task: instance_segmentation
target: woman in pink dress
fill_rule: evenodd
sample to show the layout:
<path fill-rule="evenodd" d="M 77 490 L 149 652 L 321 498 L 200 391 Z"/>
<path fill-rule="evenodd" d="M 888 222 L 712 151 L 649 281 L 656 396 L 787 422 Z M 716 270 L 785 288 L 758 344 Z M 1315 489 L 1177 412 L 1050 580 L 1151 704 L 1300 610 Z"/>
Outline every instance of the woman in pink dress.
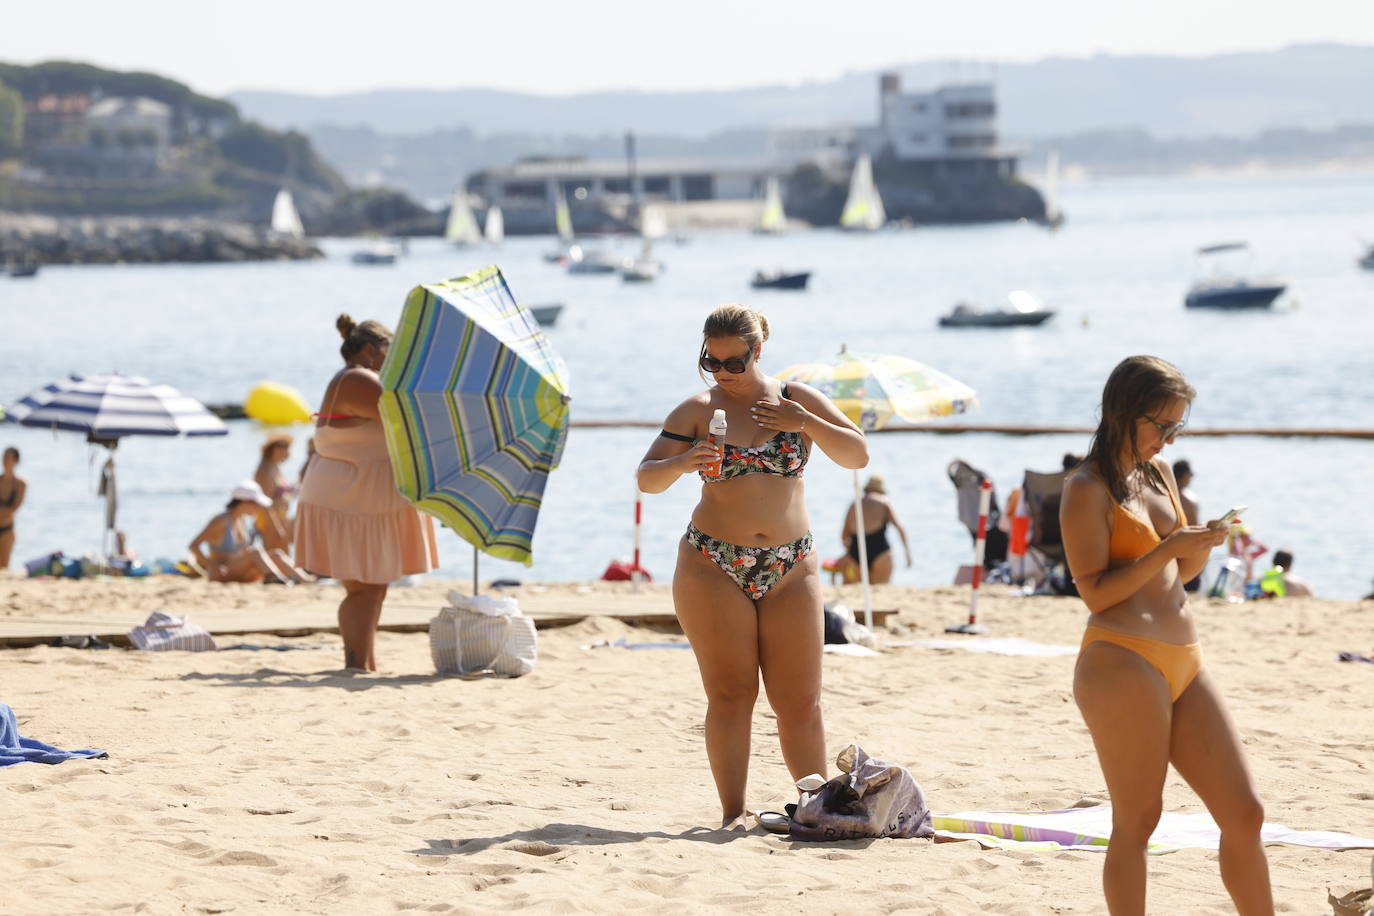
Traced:
<path fill-rule="evenodd" d="M 408 575 L 428 572 L 438 564 L 432 520 L 415 509 L 397 491 L 377 407 L 382 390 L 378 374 L 392 337 L 390 330 L 376 321 L 355 322 L 347 315 L 339 315 L 336 325 L 344 341 L 340 349 L 346 366 L 331 379 L 323 398 L 314 438 L 316 452 L 307 467 L 300 490 L 295 526 L 296 564 L 314 574 L 339 580 L 346 592 L 337 612 L 347 668 L 374 671 L 376 630 L 389 583 Z"/>

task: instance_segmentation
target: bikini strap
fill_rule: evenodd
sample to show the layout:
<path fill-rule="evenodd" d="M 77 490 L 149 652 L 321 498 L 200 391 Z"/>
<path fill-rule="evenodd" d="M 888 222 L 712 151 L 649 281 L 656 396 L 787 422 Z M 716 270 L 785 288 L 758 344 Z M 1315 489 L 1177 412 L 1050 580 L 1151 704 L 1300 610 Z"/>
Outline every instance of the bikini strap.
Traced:
<path fill-rule="evenodd" d="M 685 436 L 667 431 L 666 429 L 661 429 L 659 435 L 661 437 L 676 441 L 688 443 L 693 443 L 696 441 L 693 437 Z"/>

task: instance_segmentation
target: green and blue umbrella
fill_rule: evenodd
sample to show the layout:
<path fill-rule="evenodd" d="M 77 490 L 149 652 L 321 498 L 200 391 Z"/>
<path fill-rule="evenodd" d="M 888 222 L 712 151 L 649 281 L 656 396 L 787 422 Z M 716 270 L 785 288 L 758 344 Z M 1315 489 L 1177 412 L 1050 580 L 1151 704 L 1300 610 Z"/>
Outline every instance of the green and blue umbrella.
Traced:
<path fill-rule="evenodd" d="M 569 412 L 568 372 L 529 310 L 517 303 L 498 267 L 490 266 L 465 276 L 414 288 L 408 296 L 380 376 L 384 391 L 379 406 L 397 486 L 404 496 L 489 555 L 530 565 L 532 538 L 548 475 L 559 464 L 566 438 Z"/>

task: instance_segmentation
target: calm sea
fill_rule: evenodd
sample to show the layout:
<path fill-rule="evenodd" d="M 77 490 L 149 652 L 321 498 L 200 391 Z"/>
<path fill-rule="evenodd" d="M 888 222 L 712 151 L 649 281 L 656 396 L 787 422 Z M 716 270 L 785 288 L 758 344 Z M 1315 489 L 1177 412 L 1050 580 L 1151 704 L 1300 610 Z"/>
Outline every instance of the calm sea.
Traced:
<path fill-rule="evenodd" d="M 1357 268 L 1358 237 L 1374 237 L 1374 174 L 1116 180 L 1066 185 L 1061 196 L 1069 222 L 1055 234 L 1023 224 L 919 228 L 860 237 L 823 230 L 774 238 L 722 232 L 659 246 L 668 270 L 655 285 L 625 285 L 616 277 L 573 277 L 541 261 L 549 239 L 512 239 L 500 248 L 459 251 L 422 239 L 396 267 L 356 267 L 347 260 L 358 240 L 325 241 L 328 259 L 311 263 L 45 268 L 35 281 L 0 281 L 0 401 L 7 403 L 69 372 L 123 371 L 171 384 L 206 402 L 241 401 L 258 380 L 293 384 L 314 404 L 339 362 L 333 320 L 340 311 L 393 324 L 409 288 L 496 262 L 525 303 L 565 302 L 563 317 L 549 335 L 571 368 L 574 418 L 656 420 L 701 385 L 694 370 L 702 318 L 717 303 L 741 300 L 767 315 L 774 329 L 763 358 L 769 371 L 851 350 L 901 353 L 924 361 L 976 387 L 982 403 L 969 422 L 1091 425 L 1102 384 L 1112 365 L 1128 354 L 1153 352 L 1181 366 L 1199 391 L 1190 423 L 1204 427 L 1374 427 L 1374 273 Z M 1296 552 L 1296 567 L 1323 596 L 1350 598 L 1367 593 L 1374 573 L 1374 512 L 1367 490 L 1374 444 L 1355 440 L 1290 438 L 1184 438 L 1164 455 L 1191 459 L 1205 514 L 1243 502 L 1258 539 Z M 898 584 L 946 584 L 970 552 L 944 468 L 958 456 L 990 471 L 1002 498 L 1027 469 L 1055 470 L 1066 450 L 1083 451 L 1087 437 L 895 434 L 873 436 L 871 470 L 882 474 L 911 538 L 915 564 L 897 571 Z M 632 543 L 633 470 L 655 433 L 646 429 L 576 429 L 548 486 L 531 569 L 482 557 L 481 576 L 561 581 L 595 579 L 612 559 L 628 557 Z M 118 449 L 121 526 L 144 557 L 174 556 L 222 505 L 232 484 L 252 473 L 264 431 L 241 421 L 220 439 L 125 439 Z M 2 426 L 0 442 L 20 446 L 31 495 L 19 518 L 15 563 L 55 548 L 73 555 L 97 549 L 104 515 L 94 487 L 104 455 L 75 434 Z M 1190 313 L 1181 304 L 1198 245 L 1235 238 L 1252 243 L 1255 270 L 1287 279 L 1291 289 L 1274 310 L 1250 314 Z M 935 319 L 959 300 L 993 304 L 1017 287 L 1030 290 L 1060 312 L 1046 327 L 1004 330 L 940 330 Z M 666 579 L 699 486 L 684 478 L 667 493 L 644 498 L 644 564 L 657 578 Z M 839 531 L 851 477 L 819 455 L 808 468 L 807 493 L 818 542 L 827 554 L 840 553 Z M 814 270 L 813 286 L 803 294 L 752 292 L 747 281 L 756 268 Z M 441 535 L 442 575 L 470 576 L 473 551 L 449 533 Z"/>

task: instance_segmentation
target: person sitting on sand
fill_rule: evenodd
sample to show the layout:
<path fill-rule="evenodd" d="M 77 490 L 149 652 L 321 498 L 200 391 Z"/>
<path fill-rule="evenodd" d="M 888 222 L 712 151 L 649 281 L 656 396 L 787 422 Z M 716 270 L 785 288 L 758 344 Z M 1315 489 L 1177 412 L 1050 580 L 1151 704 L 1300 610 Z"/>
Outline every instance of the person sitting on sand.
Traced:
<path fill-rule="evenodd" d="M 662 493 L 684 474 L 701 474 L 701 496 L 679 547 L 672 591 L 676 613 L 696 655 L 707 700 L 705 731 L 706 750 L 721 805 L 723 828 L 743 830 L 753 714 L 760 674 L 774 714 L 783 758 L 793 779 L 827 771 L 828 762 L 820 700 L 824 624 L 818 565 L 803 496 L 802 475 L 814 444 L 844 468 L 863 468 L 869 459 L 865 437 L 824 395 L 801 383 L 781 383 L 763 372 L 758 361 L 770 331 L 765 317 L 741 305 L 724 305 L 712 311 L 705 323 L 698 368 L 712 374 L 715 383 L 674 408 L 638 468 L 638 483 L 643 492 Z M 714 412 L 722 410 L 728 422 L 727 439 L 720 451 L 706 440 Z"/>
<path fill-rule="evenodd" d="M 894 563 L 886 532 L 889 524 L 897 530 L 903 544 L 907 567 L 912 566 L 912 558 L 906 534 L 885 491 L 885 482 L 881 476 L 871 475 L 863 488 L 862 507 L 864 526 L 865 551 L 869 570 L 870 584 L 886 584 L 891 582 Z M 842 530 L 842 539 L 847 551 L 846 558 L 854 572 L 854 580 L 846 572 L 845 581 L 857 581 L 859 565 L 858 539 L 855 534 L 856 522 L 855 505 L 850 505 Z"/>
<path fill-rule="evenodd" d="M 287 483 L 280 466 L 290 457 L 290 449 L 293 439 L 289 434 L 277 433 L 269 436 L 261 451 L 261 459 L 254 475 L 254 480 L 271 501 L 271 506 L 260 508 L 257 519 L 257 527 L 262 536 L 264 545 L 271 549 L 289 550 L 291 545 L 291 499 L 297 489 Z"/>
<path fill-rule="evenodd" d="M 192 561 L 210 581 L 251 583 L 269 579 L 295 583 L 310 581 L 310 575 L 294 566 L 285 552 L 254 544 L 256 532 L 251 523 L 260 508 L 270 507 L 271 503 L 256 482 L 244 481 L 234 488 L 225 511 L 215 516 L 188 546 Z"/>
<path fill-rule="evenodd" d="M 1184 426 L 1195 391 L 1175 366 L 1152 356 L 1133 356 L 1118 364 L 1104 385 L 1099 422 L 1083 465 L 1065 480 L 1060 514 L 1067 559 L 1079 592 L 1091 614 L 1074 673 L 1073 695 L 1091 734 L 1111 798 L 1112 828 L 1102 879 L 1109 913 L 1145 913 L 1148 840 L 1160 817 L 1165 778 L 1170 763 L 1202 800 L 1221 831 L 1219 853 L 1222 880 L 1241 916 L 1274 913 L 1268 866 L 1260 835 L 1264 814 L 1245 760 L 1242 745 L 1209 672 L 1202 667 L 1193 614 L 1183 584 L 1204 568 L 1210 551 L 1226 539 L 1226 528 L 1214 522 L 1201 526 L 1187 524 L 1171 468 L 1158 456 Z"/>
<path fill-rule="evenodd" d="M 23 503 L 27 490 L 27 482 L 16 474 L 16 469 L 20 460 L 20 451 L 11 445 L 3 451 L 3 464 L 0 470 L 0 571 L 8 568 L 16 537 L 15 530 L 15 515 Z"/>
<path fill-rule="evenodd" d="M 1272 566 L 1261 575 L 1260 586 L 1263 597 L 1312 597 L 1313 593 L 1309 585 L 1303 580 L 1292 574 L 1294 558 L 1291 551 L 1285 548 L 1274 551 L 1272 559 Z"/>

